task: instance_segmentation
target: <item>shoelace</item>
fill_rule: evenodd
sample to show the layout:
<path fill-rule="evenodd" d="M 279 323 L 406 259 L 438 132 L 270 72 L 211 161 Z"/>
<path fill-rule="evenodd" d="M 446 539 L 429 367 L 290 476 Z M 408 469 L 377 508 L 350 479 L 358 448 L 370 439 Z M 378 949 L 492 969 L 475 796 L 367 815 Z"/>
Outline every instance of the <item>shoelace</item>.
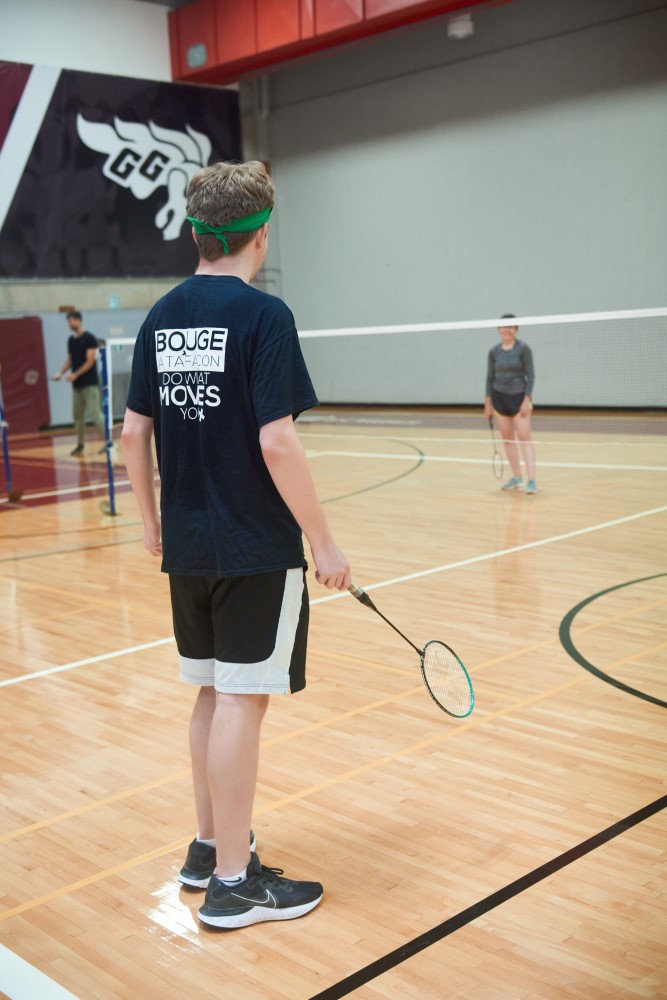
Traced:
<path fill-rule="evenodd" d="M 276 878 L 284 875 L 284 869 L 273 868 L 261 864 L 262 874 L 266 874 L 269 878 Z"/>

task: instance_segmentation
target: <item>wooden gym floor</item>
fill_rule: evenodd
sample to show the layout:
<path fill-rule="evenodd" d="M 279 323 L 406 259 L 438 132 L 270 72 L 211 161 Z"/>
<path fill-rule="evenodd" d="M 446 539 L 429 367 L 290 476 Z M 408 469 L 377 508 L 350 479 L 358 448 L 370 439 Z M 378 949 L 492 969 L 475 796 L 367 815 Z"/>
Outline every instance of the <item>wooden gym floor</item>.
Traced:
<path fill-rule="evenodd" d="M 492 474 L 490 433 L 478 414 L 434 410 L 322 408 L 298 423 L 336 538 L 352 560 L 355 581 L 368 588 L 380 609 L 417 643 L 441 637 L 461 653 L 475 684 L 476 708 L 468 720 L 456 721 L 439 712 L 421 684 L 417 656 L 381 620 L 349 597 L 310 584 L 312 604 L 308 688 L 298 696 L 272 699 L 264 728 L 254 826 L 261 860 L 293 877 L 319 878 L 326 888 L 322 905 L 302 919 L 220 933 L 202 927 L 195 916 L 202 894 L 181 889 L 175 878 L 195 829 L 189 782 L 187 728 L 194 692 L 178 681 L 165 577 L 143 548 L 137 510 L 117 454 L 118 517 L 102 514 L 104 465 L 91 438 L 85 463 L 70 458 L 71 434 L 13 441 L 14 486 L 29 468 L 51 470 L 44 482 L 33 476 L 20 505 L 0 504 L 1 745 L 0 994 L 16 1000 L 223 998 L 227 1000 L 308 1000 L 352 996 L 357 1000 L 550 1000 L 666 997 L 667 991 L 665 728 L 667 701 L 667 418 L 647 416 L 537 414 L 538 495 L 503 494 Z"/>

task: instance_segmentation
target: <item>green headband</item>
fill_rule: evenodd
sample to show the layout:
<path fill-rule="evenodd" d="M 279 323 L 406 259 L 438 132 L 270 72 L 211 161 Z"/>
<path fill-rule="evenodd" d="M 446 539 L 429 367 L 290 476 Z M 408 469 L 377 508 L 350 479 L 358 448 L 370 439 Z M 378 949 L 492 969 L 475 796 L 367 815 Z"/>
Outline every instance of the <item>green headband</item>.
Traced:
<path fill-rule="evenodd" d="M 197 219 L 190 217 L 186 217 L 192 224 L 195 231 L 198 235 L 211 234 L 223 243 L 224 253 L 228 255 L 229 249 L 225 233 L 249 232 L 261 228 L 268 220 L 272 211 L 272 206 L 255 213 L 220 226 L 211 226 Z"/>

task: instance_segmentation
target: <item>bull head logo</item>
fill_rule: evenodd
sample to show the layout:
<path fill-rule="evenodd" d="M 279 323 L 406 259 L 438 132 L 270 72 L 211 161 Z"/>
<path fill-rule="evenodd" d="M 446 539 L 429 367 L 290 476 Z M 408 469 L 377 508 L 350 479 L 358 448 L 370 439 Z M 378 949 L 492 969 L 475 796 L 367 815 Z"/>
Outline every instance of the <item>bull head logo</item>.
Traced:
<path fill-rule="evenodd" d="M 208 163 L 212 147 L 208 137 L 186 125 L 184 132 L 161 128 L 151 122 L 147 124 L 125 122 L 116 117 L 113 125 L 89 122 L 79 114 L 77 118 L 77 130 L 80 138 L 88 148 L 108 155 L 101 171 L 107 178 L 131 191 L 136 198 L 144 200 L 160 187 L 166 186 L 168 201 L 155 215 L 155 223 L 166 242 L 178 238 L 186 215 L 187 189 L 192 176 Z"/>

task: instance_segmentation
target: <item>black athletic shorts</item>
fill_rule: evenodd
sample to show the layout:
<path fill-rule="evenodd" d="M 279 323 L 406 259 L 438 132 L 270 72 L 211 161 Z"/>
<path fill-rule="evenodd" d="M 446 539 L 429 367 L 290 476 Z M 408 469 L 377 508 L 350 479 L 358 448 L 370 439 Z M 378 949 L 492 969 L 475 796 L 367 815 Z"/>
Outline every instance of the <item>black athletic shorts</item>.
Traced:
<path fill-rule="evenodd" d="M 517 394 L 504 393 L 492 388 L 491 395 L 492 404 L 495 411 L 500 415 L 513 417 L 517 415 L 525 396 L 525 391 Z"/>
<path fill-rule="evenodd" d="M 220 693 L 245 693 L 270 694 L 291 693 L 304 689 L 309 606 L 305 572 L 301 567 L 245 577 L 169 576 L 174 630 L 180 661 L 180 678 L 186 682 L 201 686 L 214 686 Z"/>

